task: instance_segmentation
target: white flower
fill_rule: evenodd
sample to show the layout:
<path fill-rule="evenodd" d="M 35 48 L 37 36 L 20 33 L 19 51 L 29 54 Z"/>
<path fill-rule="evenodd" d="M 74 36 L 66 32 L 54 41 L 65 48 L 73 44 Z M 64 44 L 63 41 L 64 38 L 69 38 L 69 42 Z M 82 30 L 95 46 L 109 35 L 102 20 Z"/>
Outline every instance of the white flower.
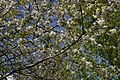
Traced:
<path fill-rule="evenodd" d="M 53 31 L 51 31 L 49 35 L 52 36 L 52 35 L 56 35 L 57 34 Z"/>
<path fill-rule="evenodd" d="M 17 30 L 21 30 L 21 27 L 17 27 Z"/>
<path fill-rule="evenodd" d="M 61 23 L 60 19 L 57 21 L 59 26 Z"/>
<path fill-rule="evenodd" d="M 98 24 L 101 25 L 104 23 L 104 19 L 102 17 L 100 20 L 100 17 L 97 21 Z"/>
<path fill-rule="evenodd" d="M 28 30 L 29 29 L 33 28 L 33 26 L 28 26 Z"/>
<path fill-rule="evenodd" d="M 102 45 L 100 44 L 96 45 L 99 47 L 102 47 Z"/>
<path fill-rule="evenodd" d="M 84 57 L 80 60 L 85 61 L 85 57 Z"/>
<path fill-rule="evenodd" d="M 42 6 L 44 7 L 48 5 L 47 4 L 46 0 L 45 0 L 41 2 L 41 6 Z"/>
<path fill-rule="evenodd" d="M 111 46 L 115 49 L 117 48 L 115 46 Z"/>
<path fill-rule="evenodd" d="M 72 8 L 75 8 L 75 4 L 74 5 L 73 3 Z"/>
<path fill-rule="evenodd" d="M 84 9 L 83 11 L 82 9 L 82 13 L 85 13 Z"/>
<path fill-rule="evenodd" d="M 107 70 L 105 68 L 101 68 L 103 72 L 104 71 Z"/>
<path fill-rule="evenodd" d="M 11 24 L 11 21 L 8 21 L 9 24 Z"/>
<path fill-rule="evenodd" d="M 65 31 L 61 30 L 61 34 L 62 33 Z"/>
<path fill-rule="evenodd" d="M 67 64 L 66 69 L 70 69 L 70 65 L 68 65 Z"/>
<path fill-rule="evenodd" d="M 64 9 L 61 5 L 59 8 L 62 12 Z"/>
<path fill-rule="evenodd" d="M 99 8 L 97 8 L 96 11 L 96 15 L 99 15 Z"/>
<path fill-rule="evenodd" d="M 51 10 L 47 10 L 49 11 L 46 13 L 50 14 L 51 12 Z"/>
<path fill-rule="evenodd" d="M 33 55 L 37 54 L 35 53 L 37 52 L 33 52 Z"/>
<path fill-rule="evenodd" d="M 76 49 L 73 49 L 72 52 L 75 53 L 79 50 Z"/>
<path fill-rule="evenodd" d="M 86 61 L 86 65 L 92 64 L 91 63 L 91 62 Z"/>
<path fill-rule="evenodd" d="M 37 14 L 40 13 L 36 10 L 33 10 L 32 13 L 33 14 Z"/>
<path fill-rule="evenodd" d="M 72 71 L 71 69 L 71 73 L 74 74 L 75 72 L 76 71 Z"/>
<path fill-rule="evenodd" d="M 38 38 L 35 38 L 34 41 L 38 41 Z"/>
<path fill-rule="evenodd" d="M 120 0 L 116 0 L 116 3 L 120 3 Z"/>
<path fill-rule="evenodd" d="M 95 39 L 91 37 L 92 38 L 88 38 L 90 39 L 88 40 L 95 41 Z"/>
<path fill-rule="evenodd" d="M 92 37 L 88 39 L 91 41 L 95 44 L 97 44 L 96 40 L 94 39 L 96 38 L 92 38 Z"/>
<path fill-rule="evenodd" d="M 43 66 L 39 66 L 39 69 L 43 68 L 41 67 Z"/>
<path fill-rule="evenodd" d="M 88 6 L 89 9 L 93 7 L 95 5 L 91 4 Z"/>
<path fill-rule="evenodd" d="M 90 38 L 89 37 L 89 35 L 87 35 L 83 37 L 83 40 L 86 39 Z"/>
<path fill-rule="evenodd" d="M 42 23 L 38 22 L 37 25 L 40 25 Z"/>
<path fill-rule="evenodd" d="M 106 6 L 103 6 L 102 9 L 103 14 L 104 13 L 106 8 Z"/>
<path fill-rule="evenodd" d="M 115 66 L 110 66 L 110 68 L 115 69 Z"/>
<path fill-rule="evenodd" d="M 107 7 L 107 10 L 112 11 L 113 9 L 111 7 Z"/>
<path fill-rule="evenodd" d="M 94 18 L 97 18 L 97 15 L 93 15 Z"/>
<path fill-rule="evenodd" d="M 103 6 L 102 8 L 102 12 L 105 13 L 107 11 L 112 11 L 112 8 L 107 6 Z"/>
<path fill-rule="evenodd" d="M 114 61 L 117 61 L 117 58 L 114 58 Z"/>
<path fill-rule="evenodd" d="M 18 23 L 19 19 L 15 18 L 14 20 L 13 18 L 13 21 Z"/>
<path fill-rule="evenodd" d="M 19 41 L 22 41 L 24 39 L 20 38 L 19 37 Z"/>
<path fill-rule="evenodd" d="M 103 28 L 107 28 L 109 26 L 103 26 Z"/>
<path fill-rule="evenodd" d="M 7 78 L 6 76 L 7 80 L 14 80 L 13 76 L 9 75 Z"/>
<path fill-rule="evenodd" d="M 92 63 L 87 61 L 86 62 L 86 67 L 93 67 Z"/>
<path fill-rule="evenodd" d="M 45 21 L 46 24 L 50 24 L 50 21 Z"/>
<path fill-rule="evenodd" d="M 68 8 L 71 8 L 71 5 L 68 5 Z"/>
<path fill-rule="evenodd" d="M 110 31 L 112 34 L 116 33 L 116 29 L 110 29 Z"/>
<path fill-rule="evenodd" d="M 70 24 L 72 20 L 73 19 L 69 19 L 67 22 L 67 24 Z"/>
<path fill-rule="evenodd" d="M 118 69 L 118 72 L 120 72 L 120 69 Z"/>
<path fill-rule="evenodd" d="M 24 46 L 20 46 L 21 51 L 24 53 L 28 52 L 27 51 L 26 47 Z"/>
<path fill-rule="evenodd" d="M 61 13 L 63 16 L 65 12 L 63 11 L 61 11 Z"/>

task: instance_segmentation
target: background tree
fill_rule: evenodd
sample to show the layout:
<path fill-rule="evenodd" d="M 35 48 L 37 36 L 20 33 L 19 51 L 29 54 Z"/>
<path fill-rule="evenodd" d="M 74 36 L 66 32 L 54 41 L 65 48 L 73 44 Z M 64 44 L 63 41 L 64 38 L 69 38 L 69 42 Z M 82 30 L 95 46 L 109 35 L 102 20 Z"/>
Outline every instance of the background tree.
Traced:
<path fill-rule="evenodd" d="M 0 3 L 0 80 L 7 79 L 10 77 L 14 78 L 16 80 L 67 80 L 65 79 L 72 80 L 76 80 L 81 79 L 79 80 L 94 79 L 113 79 L 118 80 L 120 77 L 120 35 L 119 37 L 120 31 L 120 27 L 119 29 L 120 24 L 119 19 L 120 21 L 120 1 L 116 0 L 1 0 Z"/>

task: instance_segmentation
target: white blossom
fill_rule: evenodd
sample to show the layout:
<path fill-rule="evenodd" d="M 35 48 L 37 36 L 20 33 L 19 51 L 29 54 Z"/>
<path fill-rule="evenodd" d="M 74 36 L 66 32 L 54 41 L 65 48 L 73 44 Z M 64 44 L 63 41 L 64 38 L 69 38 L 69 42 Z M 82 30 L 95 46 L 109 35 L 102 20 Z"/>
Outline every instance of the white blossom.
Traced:
<path fill-rule="evenodd" d="M 33 14 L 37 14 L 40 13 L 36 10 L 33 10 L 32 13 Z"/>
<path fill-rule="evenodd" d="M 103 28 L 107 28 L 109 26 L 103 26 Z"/>
<path fill-rule="evenodd" d="M 89 5 L 88 6 L 89 10 L 90 9 L 95 5 L 91 4 Z"/>
<path fill-rule="evenodd" d="M 99 8 L 97 8 L 96 11 L 96 15 L 99 15 Z"/>
<path fill-rule="evenodd" d="M 68 8 L 71 8 L 71 5 L 68 5 Z"/>
<path fill-rule="evenodd" d="M 112 34 L 116 33 L 116 29 L 110 29 L 110 31 Z"/>
<path fill-rule="evenodd" d="M 120 0 L 116 0 L 116 3 L 120 3 Z"/>
<path fill-rule="evenodd" d="M 13 76 L 9 75 L 7 78 L 6 76 L 7 80 L 14 80 Z"/>
<path fill-rule="evenodd" d="M 100 44 L 96 45 L 99 47 L 102 47 L 102 45 Z"/>
<path fill-rule="evenodd" d="M 112 8 L 107 6 L 103 6 L 102 8 L 102 12 L 105 13 L 107 11 L 112 11 Z"/>
<path fill-rule="evenodd" d="M 75 8 L 75 4 L 74 5 L 73 3 L 72 8 Z"/>
<path fill-rule="evenodd" d="M 52 36 L 52 35 L 56 35 L 57 34 L 53 31 L 51 31 L 49 35 Z"/>
<path fill-rule="evenodd" d="M 49 11 L 46 13 L 50 14 L 51 12 L 51 10 L 47 10 Z"/>
<path fill-rule="evenodd" d="M 70 65 L 68 65 L 67 64 L 66 69 L 70 69 Z"/>
<path fill-rule="evenodd" d="M 102 29 L 99 31 L 101 34 L 106 32 L 106 30 L 104 29 Z"/>
<path fill-rule="evenodd" d="M 35 38 L 34 40 L 35 42 L 38 41 L 38 38 Z"/>
<path fill-rule="evenodd" d="M 93 67 L 92 63 L 87 61 L 86 62 L 86 67 Z"/>
<path fill-rule="evenodd" d="M 110 66 L 110 68 L 115 69 L 115 66 Z"/>
<path fill-rule="evenodd" d="M 67 22 L 67 24 L 71 24 L 72 19 L 70 18 Z"/>
<path fill-rule="evenodd" d="M 34 27 L 33 26 L 29 26 L 26 28 L 30 29 Z"/>
<path fill-rule="evenodd" d="M 105 19 L 101 18 L 102 19 L 98 18 L 97 22 L 99 25 L 103 25 L 104 21 L 104 20 Z"/>
<path fill-rule="evenodd" d="M 101 68 L 102 72 L 103 71 L 107 70 L 105 68 Z"/>
<path fill-rule="evenodd" d="M 50 21 L 46 20 L 48 21 L 45 21 L 46 24 L 50 24 Z"/>
<path fill-rule="evenodd" d="M 19 39 L 18 41 L 22 41 L 24 39 L 20 38 Z"/>
<path fill-rule="evenodd" d="M 104 13 L 106 8 L 106 6 L 103 6 L 102 9 L 103 14 Z"/>
<path fill-rule="evenodd" d="M 97 18 L 97 15 L 93 15 L 94 18 Z"/>
<path fill-rule="evenodd" d="M 75 72 L 76 71 L 72 71 L 71 69 L 71 73 L 74 74 Z"/>
<path fill-rule="evenodd" d="M 72 52 L 75 53 L 79 50 L 76 49 L 73 49 Z"/>
<path fill-rule="evenodd" d="M 84 57 L 80 60 L 85 61 L 85 57 Z"/>
<path fill-rule="evenodd" d="M 115 46 L 111 46 L 115 49 L 117 48 Z"/>
<path fill-rule="evenodd" d="M 61 11 L 61 14 L 64 15 L 66 13 L 63 11 Z"/>
<path fill-rule="evenodd" d="M 64 9 L 61 5 L 59 8 L 62 12 Z"/>
<path fill-rule="evenodd" d="M 40 25 L 42 23 L 38 22 L 37 25 Z"/>
<path fill-rule="evenodd" d="M 92 38 L 88 38 L 90 39 L 88 40 L 95 41 L 95 39 L 91 37 Z"/>
<path fill-rule="evenodd" d="M 61 30 L 61 33 L 65 32 L 62 30 Z M 63 35 L 64 34 L 62 34 L 62 35 Z"/>
<path fill-rule="evenodd" d="M 13 21 L 8 21 L 9 24 L 13 23 L 11 22 Z"/>
<path fill-rule="evenodd" d="M 82 9 L 82 13 L 85 13 L 84 9 L 83 11 Z"/>
<path fill-rule="evenodd" d="M 89 37 L 89 35 L 87 35 L 82 38 L 84 41 L 84 39 L 88 39 Z"/>
<path fill-rule="evenodd" d="M 89 40 L 91 41 L 95 44 L 97 44 L 97 43 L 95 39 L 95 38 L 90 37 Z"/>
<path fill-rule="evenodd" d="M 117 61 L 117 58 L 114 58 L 114 61 Z"/>
<path fill-rule="evenodd" d="M 43 6 L 43 7 L 47 6 L 47 4 L 46 0 L 44 0 L 43 2 L 42 0 L 41 6 Z"/>

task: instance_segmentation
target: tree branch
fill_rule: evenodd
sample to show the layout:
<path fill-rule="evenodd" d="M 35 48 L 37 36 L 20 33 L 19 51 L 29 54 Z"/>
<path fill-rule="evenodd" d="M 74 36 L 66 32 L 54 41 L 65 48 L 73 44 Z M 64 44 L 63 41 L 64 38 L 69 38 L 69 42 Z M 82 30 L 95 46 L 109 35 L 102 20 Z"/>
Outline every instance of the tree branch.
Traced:
<path fill-rule="evenodd" d="M 23 68 L 20 68 L 16 70 L 14 70 L 8 74 L 0 78 L 0 80 L 4 79 L 10 75 L 22 70 L 31 68 L 43 62 L 56 57 L 57 56 L 58 56 L 64 53 L 75 44 L 79 41 L 86 32 L 83 32 L 76 41 L 75 41 L 70 45 L 63 51 L 62 52 L 57 54 L 53 56 L 48 57 L 35 63 L 30 65 Z"/>

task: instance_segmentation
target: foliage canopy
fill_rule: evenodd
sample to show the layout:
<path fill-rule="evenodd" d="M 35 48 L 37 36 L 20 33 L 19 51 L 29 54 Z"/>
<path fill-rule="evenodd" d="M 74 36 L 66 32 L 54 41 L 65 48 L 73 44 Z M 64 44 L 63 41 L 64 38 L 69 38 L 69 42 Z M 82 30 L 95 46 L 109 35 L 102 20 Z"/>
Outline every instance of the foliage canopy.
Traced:
<path fill-rule="evenodd" d="M 120 19 L 120 0 L 0 0 L 0 80 L 4 79 L 8 79 L 8 77 L 12 77 L 16 80 L 67 80 L 87 80 L 85 79 L 96 80 L 113 79 L 118 80 L 120 77 Z"/>

